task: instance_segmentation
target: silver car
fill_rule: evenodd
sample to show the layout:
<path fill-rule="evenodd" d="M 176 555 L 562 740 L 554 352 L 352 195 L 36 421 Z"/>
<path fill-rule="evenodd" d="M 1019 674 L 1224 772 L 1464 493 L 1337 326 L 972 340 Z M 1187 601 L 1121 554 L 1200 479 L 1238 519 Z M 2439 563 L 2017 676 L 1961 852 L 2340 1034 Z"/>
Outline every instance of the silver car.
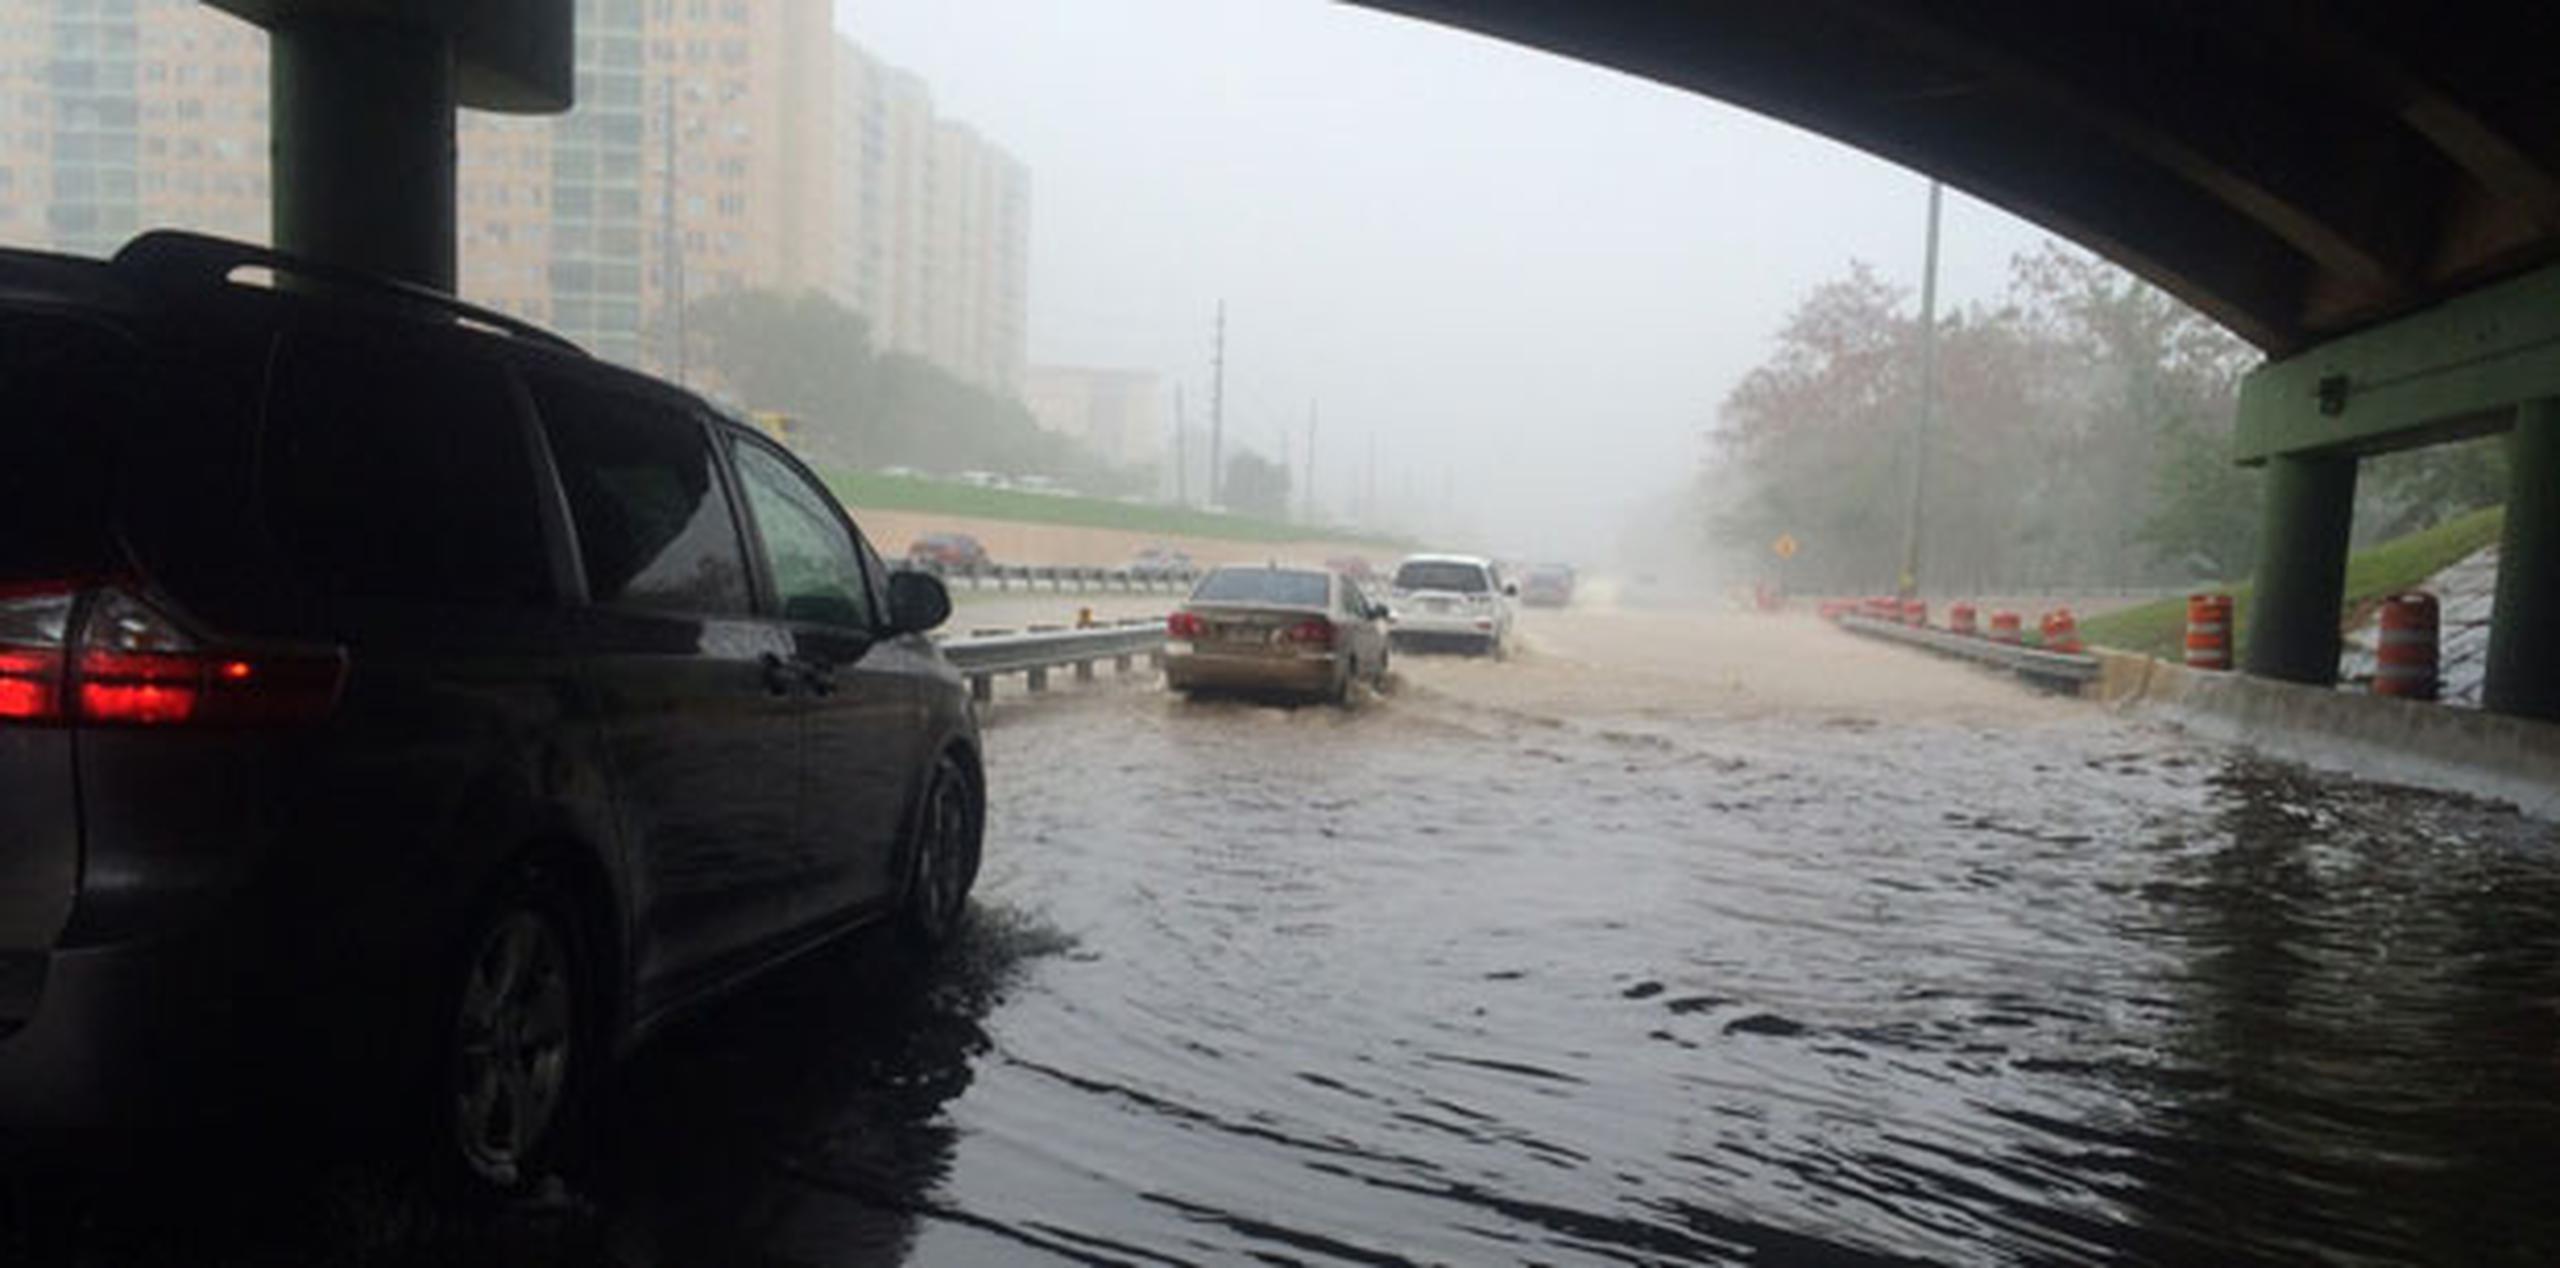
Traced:
<path fill-rule="evenodd" d="M 1165 670 L 1169 688 L 1184 692 L 1206 689 L 1285 692 L 1340 702 L 1348 697 L 1353 682 L 1383 683 L 1390 654 L 1383 625 L 1387 609 L 1373 601 L 1350 577 L 1327 569 L 1268 566 L 1220 566 L 1201 579 L 1183 605 L 1168 618 Z"/>

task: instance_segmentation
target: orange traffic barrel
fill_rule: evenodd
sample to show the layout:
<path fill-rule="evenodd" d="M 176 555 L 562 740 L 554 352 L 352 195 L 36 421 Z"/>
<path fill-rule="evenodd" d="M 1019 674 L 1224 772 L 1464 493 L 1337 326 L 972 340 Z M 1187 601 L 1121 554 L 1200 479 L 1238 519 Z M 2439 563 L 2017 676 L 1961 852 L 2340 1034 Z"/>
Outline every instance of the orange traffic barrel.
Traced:
<path fill-rule="evenodd" d="M 2021 618 L 2018 612 L 2005 610 L 1995 610 L 1989 617 L 1988 637 L 1995 642 L 2013 644 L 2021 643 Z"/>
<path fill-rule="evenodd" d="M 1870 596 L 1865 602 L 1865 615 L 1871 618 L 1883 620 L 1900 620 L 1900 601 L 1893 596 Z"/>
<path fill-rule="evenodd" d="M 1978 634 L 1976 607 L 1972 603 L 1958 602 L 1951 605 L 1948 610 L 1948 629 L 1955 634 L 1970 636 Z"/>
<path fill-rule="evenodd" d="M 2083 650 L 2076 626 L 2076 619 L 2070 609 L 2065 607 L 2055 609 L 2045 614 L 2040 623 L 2043 646 L 2049 651 L 2077 653 Z"/>
<path fill-rule="evenodd" d="M 1818 610 L 1821 617 L 1826 620 L 1834 620 L 1857 609 L 1855 601 L 1842 599 L 1829 599 L 1821 601 Z"/>
<path fill-rule="evenodd" d="M 1924 627 L 1928 625 L 1928 606 L 1925 600 L 1913 598 L 1901 601 L 1901 619 L 1903 624 L 1914 627 Z"/>
<path fill-rule="evenodd" d="M 2233 599 L 2229 594 L 2201 593 L 2190 596 L 2185 639 L 2185 665 L 2192 669 L 2226 671 L 2232 668 Z"/>
<path fill-rule="evenodd" d="M 2381 608 L 2379 641 L 2373 693 L 2420 700 L 2435 700 L 2439 690 L 2439 608 L 2433 595 L 2412 592 L 2388 597 Z"/>

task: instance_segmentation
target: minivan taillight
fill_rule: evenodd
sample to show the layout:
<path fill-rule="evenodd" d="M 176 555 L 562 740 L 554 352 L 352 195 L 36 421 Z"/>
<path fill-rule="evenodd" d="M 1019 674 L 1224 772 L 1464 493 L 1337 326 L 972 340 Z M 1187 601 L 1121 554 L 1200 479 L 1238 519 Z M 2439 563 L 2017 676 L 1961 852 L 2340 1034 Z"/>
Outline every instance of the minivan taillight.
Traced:
<path fill-rule="evenodd" d="M 113 584 L 86 591 L 68 583 L 44 587 L 18 586 L 0 592 L 0 721 L 59 722 L 122 726 L 213 725 L 274 725 L 318 720 L 334 709 L 344 677 L 344 657 L 335 650 L 209 649 L 153 606 Z M 69 637 L 75 612 L 80 623 L 75 637 Z"/>
<path fill-rule="evenodd" d="M 71 616 L 78 597 L 78 587 L 70 582 L 0 583 L 0 721 L 45 722 L 61 720 L 65 709 L 65 644 Z"/>

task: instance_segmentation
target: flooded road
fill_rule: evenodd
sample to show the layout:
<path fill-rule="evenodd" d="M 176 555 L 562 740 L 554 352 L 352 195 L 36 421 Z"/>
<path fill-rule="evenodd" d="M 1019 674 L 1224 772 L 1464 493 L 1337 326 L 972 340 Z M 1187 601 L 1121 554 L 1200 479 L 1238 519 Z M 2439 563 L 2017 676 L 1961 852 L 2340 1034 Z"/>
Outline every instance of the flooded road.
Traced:
<path fill-rule="evenodd" d="M 2314 776 L 1887 647 L 1839 651 L 1831 672 L 1756 672 L 1752 640 L 1802 637 L 1755 624 L 1716 644 L 1674 617 L 1617 615 L 1533 624 L 1533 653 L 1507 665 L 1405 661 L 1401 690 L 1346 711 L 1179 699 L 1128 685 L 1000 706 L 989 734 L 996 801 L 975 929 L 918 988 L 867 947 L 804 968 L 668 1038 L 632 1072 L 592 1175 L 517 1258 L 633 1264 L 1392 1262 L 2555 1262 L 2560 1246 L 2560 831 L 2482 803 Z"/>

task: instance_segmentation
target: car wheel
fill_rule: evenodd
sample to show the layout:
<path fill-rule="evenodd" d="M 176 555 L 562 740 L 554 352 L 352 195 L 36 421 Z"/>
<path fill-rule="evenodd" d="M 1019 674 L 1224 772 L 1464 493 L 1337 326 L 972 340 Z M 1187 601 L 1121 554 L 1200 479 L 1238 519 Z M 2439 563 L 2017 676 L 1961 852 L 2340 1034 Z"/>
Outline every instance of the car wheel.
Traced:
<path fill-rule="evenodd" d="M 441 1136 L 453 1165 L 470 1184 L 489 1191 L 506 1192 L 542 1177 L 563 1150 L 586 1082 L 591 1003 L 579 926 L 564 901 L 543 892 L 529 873 L 499 893 L 465 940 L 449 993 L 450 1023 L 438 1101 Z"/>
<path fill-rule="evenodd" d="M 960 926 L 981 857 L 983 804 L 974 781 L 958 757 L 948 752 L 939 757 L 917 814 L 908 851 L 908 875 L 900 922 L 902 935 L 913 946 L 930 950 L 946 943 Z"/>
<path fill-rule="evenodd" d="M 1349 703 L 1353 684 L 1358 676 L 1357 660 L 1346 663 L 1325 692 L 1325 702 L 1335 706 L 1344 706 Z"/>

